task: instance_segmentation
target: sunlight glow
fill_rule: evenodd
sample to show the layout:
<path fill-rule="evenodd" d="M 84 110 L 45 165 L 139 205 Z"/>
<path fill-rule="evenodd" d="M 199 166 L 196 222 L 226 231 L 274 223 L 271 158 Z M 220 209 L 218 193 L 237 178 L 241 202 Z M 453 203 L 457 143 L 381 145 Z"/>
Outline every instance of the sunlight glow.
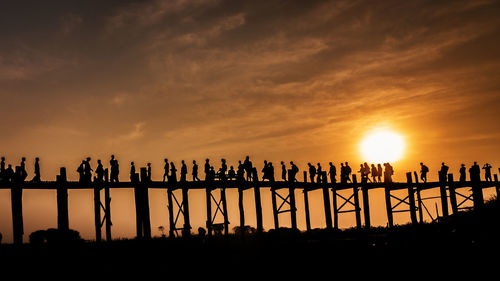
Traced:
<path fill-rule="evenodd" d="M 394 162 L 402 158 L 404 153 L 405 145 L 404 140 L 402 136 L 394 132 L 390 131 L 380 131 L 373 133 L 364 138 L 360 145 L 360 148 L 363 160 L 372 163 L 377 163 Z"/>

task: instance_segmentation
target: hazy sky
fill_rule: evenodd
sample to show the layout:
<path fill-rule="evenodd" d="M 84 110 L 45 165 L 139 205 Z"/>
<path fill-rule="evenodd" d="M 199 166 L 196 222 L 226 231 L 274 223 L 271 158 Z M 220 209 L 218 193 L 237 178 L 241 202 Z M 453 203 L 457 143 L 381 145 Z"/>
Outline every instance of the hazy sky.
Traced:
<path fill-rule="evenodd" d="M 275 162 L 296 160 L 303 170 L 307 161 L 361 162 L 358 145 L 366 132 L 379 127 L 389 128 L 404 135 L 407 145 L 406 157 L 396 164 L 396 177 L 404 178 L 404 172 L 418 169 L 419 161 L 429 163 L 432 178 L 441 161 L 448 162 L 453 173 L 463 161 L 468 165 L 473 161 L 490 162 L 496 171 L 499 165 L 500 117 L 500 5 L 499 1 L 270 1 L 195 0 L 137 1 L 16 1 L 0 2 L 0 96 L 2 109 L 0 147 L 8 162 L 17 165 L 23 155 L 28 157 L 28 173 L 32 170 L 33 157 L 41 156 L 43 179 L 54 179 L 59 167 L 67 166 L 70 179 L 76 179 L 76 166 L 86 155 L 106 162 L 113 152 L 121 163 L 121 179 L 128 179 L 128 162 L 134 160 L 141 166 L 149 161 L 153 163 L 154 176 L 161 177 L 162 158 L 167 157 L 174 161 L 210 158 L 218 161 L 223 156 L 233 163 L 248 154 L 259 164 L 265 159 Z M 10 215 L 1 216 L 6 229 L 11 227 Z M 10 206 L 6 192 L 3 201 Z"/>

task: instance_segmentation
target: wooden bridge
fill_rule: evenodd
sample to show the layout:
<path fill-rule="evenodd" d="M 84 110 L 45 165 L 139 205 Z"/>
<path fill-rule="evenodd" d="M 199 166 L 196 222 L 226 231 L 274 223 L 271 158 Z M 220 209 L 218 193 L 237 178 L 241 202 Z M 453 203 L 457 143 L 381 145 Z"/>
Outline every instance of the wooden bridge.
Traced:
<path fill-rule="evenodd" d="M 216 230 L 222 229 L 226 236 L 229 232 L 229 223 L 225 190 L 229 188 L 238 189 L 239 223 L 241 229 L 245 229 L 245 210 L 243 206 L 243 191 L 253 189 L 255 204 L 257 234 L 263 232 L 262 207 L 260 189 L 271 188 L 274 228 L 279 229 L 279 214 L 290 213 L 291 228 L 297 231 L 297 223 L 295 190 L 303 190 L 304 208 L 307 232 L 311 229 L 308 192 L 322 189 L 326 229 L 338 229 L 338 216 L 344 213 L 354 212 L 357 228 L 371 228 L 368 190 L 384 188 L 388 226 L 393 227 L 393 214 L 399 212 L 408 212 L 412 224 L 423 223 L 424 211 L 434 220 L 423 202 L 428 199 L 440 199 L 442 217 L 450 215 L 449 204 L 451 208 L 451 213 L 457 213 L 460 209 L 471 208 L 461 206 L 468 201 L 473 201 L 473 208 L 481 208 L 484 202 L 483 189 L 494 187 L 499 198 L 500 187 L 497 174 L 494 175 L 494 181 L 454 181 L 452 173 L 437 182 L 419 183 L 417 173 L 407 172 L 407 182 L 387 182 L 377 183 L 357 182 L 357 176 L 352 174 L 352 183 L 328 183 L 325 175 L 318 183 L 307 182 L 307 175 L 304 171 L 304 181 L 259 181 L 255 176 L 253 181 L 233 180 L 170 182 L 151 181 L 147 176 L 146 168 L 141 168 L 139 174 L 134 175 L 136 180 L 127 182 L 109 182 L 108 172 L 106 168 L 104 181 L 83 183 L 67 181 L 65 168 L 61 168 L 55 182 L 24 182 L 16 175 L 11 182 L 0 182 L 0 189 L 11 189 L 11 198 L 14 244 L 22 244 L 24 231 L 23 222 L 22 193 L 24 189 L 55 189 L 57 193 L 57 222 L 59 230 L 69 230 L 68 209 L 68 189 L 94 189 L 94 204 L 96 241 L 102 241 L 102 228 L 105 227 L 106 240 L 111 241 L 111 207 L 110 188 L 134 188 L 137 238 L 151 238 L 151 228 L 148 193 L 150 189 L 165 189 L 167 193 L 169 217 L 169 236 L 175 236 L 180 230 L 183 236 L 189 236 L 191 232 L 188 190 L 201 189 L 206 190 L 207 228 L 209 237 Z M 421 191 L 439 188 L 441 196 L 422 198 Z M 408 191 L 405 198 L 400 198 L 391 193 L 400 190 Z M 223 224 L 217 224 L 213 222 L 219 213 L 223 218 Z M 347 199 L 336 191 L 348 190 L 350 195 Z M 178 219 L 182 214 L 184 225 L 178 226 Z M 359 190 L 362 193 L 363 210 L 360 206 Z M 277 192 L 279 190 L 289 191 L 286 197 Z M 216 198 L 213 191 L 220 189 L 220 197 Z M 182 190 L 181 195 L 175 195 L 174 190 Z M 104 190 L 104 203 L 101 199 L 101 190 Z M 400 204 L 408 208 L 396 210 Z M 472 193 L 463 189 L 470 186 Z M 361 219 L 361 211 L 363 211 L 364 224 Z"/>

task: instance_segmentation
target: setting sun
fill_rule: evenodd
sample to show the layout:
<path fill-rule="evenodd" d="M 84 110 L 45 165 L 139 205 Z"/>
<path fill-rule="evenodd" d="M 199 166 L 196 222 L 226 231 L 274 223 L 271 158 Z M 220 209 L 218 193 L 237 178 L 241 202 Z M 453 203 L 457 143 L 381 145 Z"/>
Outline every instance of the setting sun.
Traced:
<path fill-rule="evenodd" d="M 370 134 L 363 139 L 360 146 L 362 157 L 365 160 L 374 163 L 378 163 L 393 162 L 401 159 L 404 153 L 405 145 L 404 140 L 402 136 L 394 132 L 390 131 L 381 131 Z"/>

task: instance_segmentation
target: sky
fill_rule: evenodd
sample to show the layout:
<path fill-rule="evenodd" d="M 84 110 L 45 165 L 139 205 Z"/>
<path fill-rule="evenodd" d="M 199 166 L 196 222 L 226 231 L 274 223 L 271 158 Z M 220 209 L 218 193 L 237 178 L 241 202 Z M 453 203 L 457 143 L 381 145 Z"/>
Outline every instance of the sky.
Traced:
<path fill-rule="evenodd" d="M 151 161 L 154 177 L 161 179 L 163 158 L 177 162 L 210 158 L 217 167 L 223 157 L 232 165 L 249 154 L 258 166 L 266 159 L 276 165 L 281 161 L 296 161 L 303 172 L 307 163 L 349 161 L 355 167 L 364 160 L 358 145 L 366 135 L 381 128 L 395 131 L 405 139 L 406 152 L 395 165 L 395 179 L 404 180 L 407 171 L 418 171 L 420 162 L 425 162 L 431 170 L 430 178 L 435 180 L 440 163 L 445 161 L 456 174 L 460 164 L 489 163 L 498 171 L 500 153 L 497 147 L 500 140 L 500 50 L 500 1 L 296 1 L 164 0 L 142 1 L 7 1 L 0 2 L 0 104 L 2 109 L 0 147 L 1 154 L 15 167 L 26 156 L 30 175 L 35 157 L 41 157 L 42 180 L 54 180 L 60 167 L 67 167 L 69 180 L 77 179 L 76 167 L 83 158 L 102 159 L 106 165 L 112 153 L 120 160 L 121 180 L 128 180 L 128 163 L 134 160 L 140 167 Z M 25 241 L 30 231 L 56 225 L 55 194 L 50 191 L 25 191 Z M 70 226 L 80 231 L 85 238 L 92 238 L 93 228 L 91 191 L 70 191 Z M 134 236 L 134 211 L 130 192 L 115 191 L 113 205 L 117 236 Z M 11 234 L 10 193 L 3 189 L 0 193 L 0 231 L 8 240 Z M 155 191 L 152 206 L 153 226 L 168 225 L 164 192 Z M 317 227 L 321 227 L 321 206 L 313 207 Z M 375 222 L 385 223 L 384 212 L 374 211 Z M 193 193 L 193 201 L 203 205 L 204 196 Z M 200 225 L 204 225 L 204 207 L 200 206 Z M 266 227 L 272 226 L 272 218 L 265 217 Z M 312 197 L 321 205 L 321 196 L 317 194 Z"/>

